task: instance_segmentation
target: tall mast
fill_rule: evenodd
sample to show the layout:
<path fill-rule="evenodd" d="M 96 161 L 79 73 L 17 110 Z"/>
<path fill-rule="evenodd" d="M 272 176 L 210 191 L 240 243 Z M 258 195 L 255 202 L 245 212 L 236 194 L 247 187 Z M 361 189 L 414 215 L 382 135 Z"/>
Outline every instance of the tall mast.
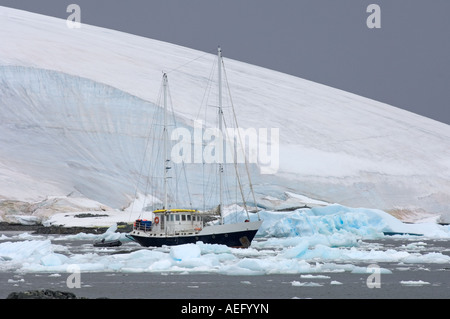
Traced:
<path fill-rule="evenodd" d="M 167 188 L 168 172 L 169 166 L 168 168 L 167 148 L 167 136 L 168 138 L 167 129 L 167 79 L 167 75 L 165 72 L 163 75 L 163 79 L 164 101 L 164 117 L 163 136 L 164 148 L 163 152 L 164 164 L 164 204 L 163 209 L 168 209 L 168 199 Z"/>
<path fill-rule="evenodd" d="M 223 120 L 222 99 L 222 73 L 221 75 L 222 69 L 222 52 L 220 46 L 218 48 L 218 80 L 219 106 L 218 110 L 219 114 L 219 130 L 222 136 L 222 148 L 221 146 L 222 151 L 220 155 L 221 157 L 219 161 L 219 205 L 220 221 L 222 225 L 223 223 L 223 184 L 223 142 L 224 144 L 223 137 L 224 137 L 222 124 Z"/>

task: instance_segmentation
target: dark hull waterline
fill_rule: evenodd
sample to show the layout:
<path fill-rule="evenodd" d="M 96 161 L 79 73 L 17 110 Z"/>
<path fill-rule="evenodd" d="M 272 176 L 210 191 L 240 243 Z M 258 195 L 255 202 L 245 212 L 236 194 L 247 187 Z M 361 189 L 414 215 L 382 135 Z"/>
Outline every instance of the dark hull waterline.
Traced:
<path fill-rule="evenodd" d="M 244 231 L 216 234 L 201 235 L 169 236 L 157 236 L 137 235 L 129 234 L 128 237 L 130 237 L 144 247 L 160 247 L 165 245 L 169 246 L 180 245 L 199 242 L 199 241 L 208 244 L 219 244 L 231 247 L 240 247 L 245 248 L 249 247 L 258 230 L 244 230 Z"/>

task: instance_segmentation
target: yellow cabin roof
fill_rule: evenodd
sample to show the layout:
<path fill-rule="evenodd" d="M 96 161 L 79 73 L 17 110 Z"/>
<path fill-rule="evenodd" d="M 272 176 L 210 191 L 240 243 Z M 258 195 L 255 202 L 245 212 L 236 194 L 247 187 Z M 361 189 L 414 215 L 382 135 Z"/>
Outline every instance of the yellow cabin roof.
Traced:
<path fill-rule="evenodd" d="M 170 210 L 163 209 L 159 209 L 161 210 L 156 210 L 152 212 L 155 213 L 163 213 L 165 212 L 170 213 L 185 212 L 189 212 L 193 213 L 198 211 L 197 210 L 187 209 L 168 209 Z"/>

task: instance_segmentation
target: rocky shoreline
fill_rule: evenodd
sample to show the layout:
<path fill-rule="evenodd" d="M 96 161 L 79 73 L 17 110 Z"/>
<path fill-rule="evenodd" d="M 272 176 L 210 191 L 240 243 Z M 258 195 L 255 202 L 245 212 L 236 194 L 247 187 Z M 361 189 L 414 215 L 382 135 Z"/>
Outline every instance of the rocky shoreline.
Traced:
<path fill-rule="evenodd" d="M 108 227 L 71 227 L 59 226 L 51 225 L 53 226 L 33 225 L 13 224 L 5 222 L 0 222 L 0 231 L 21 231 L 30 232 L 34 234 L 50 234 L 69 235 L 81 233 L 94 234 L 101 234 L 105 233 Z M 119 223 L 118 225 L 117 232 L 125 233 L 132 231 L 132 225 L 124 223 Z"/>
<path fill-rule="evenodd" d="M 83 297 L 77 297 L 74 293 L 55 290 L 47 289 L 41 290 L 32 290 L 20 292 L 13 292 L 8 295 L 5 299 L 88 299 Z M 101 299 L 106 299 L 104 298 L 98 298 Z"/>

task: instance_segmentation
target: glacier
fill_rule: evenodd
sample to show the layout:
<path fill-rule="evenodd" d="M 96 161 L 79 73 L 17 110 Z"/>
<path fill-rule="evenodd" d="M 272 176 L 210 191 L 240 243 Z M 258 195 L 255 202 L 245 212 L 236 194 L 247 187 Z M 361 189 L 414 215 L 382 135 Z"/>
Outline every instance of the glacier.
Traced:
<path fill-rule="evenodd" d="M 119 211 L 128 219 L 127 210 L 136 192 L 143 193 L 143 187 L 137 187 L 150 120 L 158 113 L 157 99 L 163 70 L 168 73 L 177 121 L 188 128 L 192 128 L 215 55 L 159 41 L 83 24 L 81 29 L 69 29 L 63 20 L 0 6 L 0 38 L 3 44 L 0 53 L 0 202 L 0 217 L 5 220 L 11 216 L 24 220 L 27 214 L 45 220 L 55 213 L 72 212 L 78 210 Z M 271 70 L 225 58 L 227 74 L 240 126 L 244 128 L 280 128 L 280 166 L 277 174 L 261 174 L 256 166 L 252 168 L 252 179 L 258 199 L 263 209 L 274 210 L 301 203 L 300 199 L 293 200 L 289 193 L 301 194 L 324 203 L 336 203 L 348 207 L 367 207 L 385 211 L 403 220 L 414 221 L 433 215 L 442 222 L 450 222 L 450 127 L 442 123 L 366 98 Z M 266 234 L 276 237 L 291 231 L 308 236 L 312 229 L 274 227 L 279 233 Z M 194 196 L 200 197 L 200 177 L 191 171 L 194 179 Z M 357 217 L 370 218 L 362 214 L 341 222 L 358 223 Z M 309 222 L 306 215 L 297 217 L 304 223 Z M 266 215 L 269 224 L 272 216 Z"/>
<path fill-rule="evenodd" d="M 40 190 L 43 199 L 50 195 L 61 195 L 76 191 L 98 201 L 117 208 L 127 200 L 126 195 L 130 195 L 137 182 L 150 119 L 155 106 L 123 92 L 89 80 L 71 77 L 64 74 L 46 70 L 17 67 L 0 67 L 1 80 L 0 98 L 2 105 L 2 134 L 0 138 L 2 163 L 7 171 L 12 171 L 14 167 L 20 167 L 20 171 L 7 187 L 2 187 L 2 197 L 14 198 L 16 194 L 25 193 L 23 200 L 33 200 L 35 190 Z M 22 185 L 27 186 L 33 190 L 21 189 Z M 23 183 L 18 182 L 22 177 L 26 179 Z M 33 182 L 29 183 L 28 178 Z"/>

